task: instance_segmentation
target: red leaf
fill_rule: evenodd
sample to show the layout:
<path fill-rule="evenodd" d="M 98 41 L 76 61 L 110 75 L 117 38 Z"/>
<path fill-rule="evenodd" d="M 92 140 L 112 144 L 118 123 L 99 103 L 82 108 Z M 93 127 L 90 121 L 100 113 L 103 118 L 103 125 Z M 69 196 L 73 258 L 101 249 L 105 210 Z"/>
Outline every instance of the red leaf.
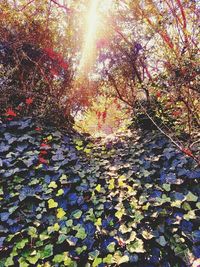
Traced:
<path fill-rule="evenodd" d="M 173 111 L 172 115 L 176 117 L 180 115 L 181 115 L 181 111 Z"/>
<path fill-rule="evenodd" d="M 50 71 L 53 76 L 58 76 L 59 75 L 57 70 L 54 68 L 55 69 L 51 69 Z"/>
<path fill-rule="evenodd" d="M 41 131 L 43 129 L 39 127 L 36 127 L 35 130 L 37 131 Z"/>
<path fill-rule="evenodd" d="M 68 64 L 66 62 L 62 61 L 61 63 L 60 61 L 60 67 L 64 68 L 62 69 L 67 69 L 68 68 Z"/>
<path fill-rule="evenodd" d="M 98 120 L 100 120 L 101 116 L 101 112 L 98 111 L 97 114 Z"/>
<path fill-rule="evenodd" d="M 98 122 L 98 130 L 100 130 L 102 126 L 100 122 Z"/>
<path fill-rule="evenodd" d="M 156 97 L 159 98 L 161 97 L 161 92 L 157 92 Z"/>
<path fill-rule="evenodd" d="M 41 143 L 40 147 L 43 147 L 49 149 L 51 148 L 50 145 L 49 145 L 45 143 Z"/>
<path fill-rule="evenodd" d="M 5 115 L 7 116 L 11 116 L 15 117 L 18 115 L 10 108 L 9 107 L 6 111 Z"/>
<path fill-rule="evenodd" d="M 27 105 L 31 105 L 33 103 L 33 99 L 29 97 L 29 98 L 26 99 L 26 103 Z"/>
<path fill-rule="evenodd" d="M 39 162 L 43 164 L 47 164 L 49 162 L 47 160 L 42 157 L 39 157 Z"/>
<path fill-rule="evenodd" d="M 107 117 L 107 112 L 105 110 L 102 114 L 103 121 L 105 124 L 106 115 Z"/>
<path fill-rule="evenodd" d="M 125 246 L 125 242 L 123 240 L 119 239 L 118 242 L 119 246 L 124 247 Z"/>

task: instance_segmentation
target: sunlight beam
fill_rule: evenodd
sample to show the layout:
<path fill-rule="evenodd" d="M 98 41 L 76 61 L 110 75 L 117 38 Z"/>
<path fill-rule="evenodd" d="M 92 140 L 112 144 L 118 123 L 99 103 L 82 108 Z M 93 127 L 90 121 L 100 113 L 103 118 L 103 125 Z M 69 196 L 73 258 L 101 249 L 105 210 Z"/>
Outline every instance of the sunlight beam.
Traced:
<path fill-rule="evenodd" d="M 96 50 L 96 41 L 98 25 L 99 20 L 98 13 L 98 5 L 100 0 L 90 0 L 90 7 L 87 22 L 86 28 L 87 30 L 84 40 L 82 54 L 78 70 L 78 75 L 80 76 L 85 74 L 89 72 L 91 68 L 95 58 Z"/>

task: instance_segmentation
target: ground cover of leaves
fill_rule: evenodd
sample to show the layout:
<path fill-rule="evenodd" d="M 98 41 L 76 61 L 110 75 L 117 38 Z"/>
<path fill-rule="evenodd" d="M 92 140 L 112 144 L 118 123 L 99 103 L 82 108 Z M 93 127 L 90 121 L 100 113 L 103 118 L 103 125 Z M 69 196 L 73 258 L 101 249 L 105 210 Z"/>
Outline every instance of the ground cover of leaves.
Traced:
<path fill-rule="evenodd" d="M 192 159 L 186 156 L 175 148 L 168 140 L 157 132 L 139 132 L 133 131 L 112 138 L 91 140 L 82 138 L 77 134 L 64 134 L 54 129 L 39 129 L 31 119 L 24 119 L 0 124 L 0 266 L 47 266 L 100 266 L 151 266 L 174 267 L 194 265 L 200 257 L 200 187 L 198 182 L 200 178 L 200 170 Z"/>

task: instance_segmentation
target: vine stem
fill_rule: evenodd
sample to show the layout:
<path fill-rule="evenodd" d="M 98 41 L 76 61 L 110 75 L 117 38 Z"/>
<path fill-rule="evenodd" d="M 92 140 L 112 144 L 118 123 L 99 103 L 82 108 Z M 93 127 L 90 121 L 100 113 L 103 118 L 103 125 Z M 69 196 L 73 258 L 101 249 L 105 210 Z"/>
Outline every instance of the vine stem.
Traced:
<path fill-rule="evenodd" d="M 175 141 L 171 136 L 161 129 L 151 116 L 147 113 L 146 109 L 143 107 L 141 103 L 139 103 L 139 104 L 143 110 L 144 112 L 147 116 L 160 132 L 168 138 L 180 151 L 186 154 L 184 151 L 184 150 L 183 146 L 182 146 Z M 199 162 L 198 158 L 193 155 L 187 155 L 190 157 L 194 159 L 197 163 L 198 164 L 200 165 L 200 160 Z"/>

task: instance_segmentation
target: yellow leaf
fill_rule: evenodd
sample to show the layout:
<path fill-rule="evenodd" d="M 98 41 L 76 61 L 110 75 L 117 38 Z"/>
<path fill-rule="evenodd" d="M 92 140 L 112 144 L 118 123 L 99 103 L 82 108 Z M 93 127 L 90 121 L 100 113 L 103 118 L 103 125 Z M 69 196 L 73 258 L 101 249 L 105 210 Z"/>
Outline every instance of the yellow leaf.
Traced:
<path fill-rule="evenodd" d="M 109 183 L 108 189 L 110 190 L 114 189 L 114 179 L 111 179 Z"/>
<path fill-rule="evenodd" d="M 49 135 L 46 139 L 49 141 L 51 141 L 53 139 L 52 135 Z"/>
<path fill-rule="evenodd" d="M 60 209 L 57 209 L 57 218 L 60 219 L 64 217 L 66 213 L 62 208 L 58 208 Z"/>
<path fill-rule="evenodd" d="M 59 231 L 60 227 L 58 223 L 55 223 L 53 227 L 54 231 Z"/>
<path fill-rule="evenodd" d="M 95 224 L 97 226 L 101 226 L 102 224 L 102 219 L 100 218 L 98 218 Z"/>
<path fill-rule="evenodd" d="M 50 188 L 57 188 L 57 185 L 55 181 L 53 181 L 47 186 Z"/>
<path fill-rule="evenodd" d="M 63 189 L 59 189 L 56 195 L 56 196 L 60 196 L 64 194 L 64 190 Z"/>
<path fill-rule="evenodd" d="M 59 204 L 52 199 L 50 199 L 49 201 L 48 199 L 48 204 L 50 209 L 53 208 L 57 207 L 58 205 Z"/>
<path fill-rule="evenodd" d="M 98 193 L 99 192 L 101 191 L 101 186 L 102 185 L 98 184 L 95 189 Z"/>
<path fill-rule="evenodd" d="M 119 181 L 119 186 L 121 187 L 125 186 L 125 183 L 123 181 Z"/>

